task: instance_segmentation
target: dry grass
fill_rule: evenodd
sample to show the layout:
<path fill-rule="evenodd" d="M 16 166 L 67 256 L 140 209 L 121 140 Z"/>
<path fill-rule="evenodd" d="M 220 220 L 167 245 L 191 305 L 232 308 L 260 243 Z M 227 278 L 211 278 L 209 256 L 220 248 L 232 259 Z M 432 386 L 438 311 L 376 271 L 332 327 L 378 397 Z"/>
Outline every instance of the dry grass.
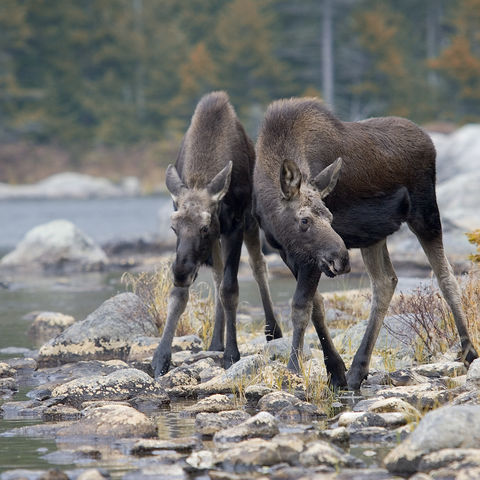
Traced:
<path fill-rule="evenodd" d="M 173 285 L 171 278 L 171 266 L 168 261 L 160 264 L 154 272 L 148 272 L 137 274 L 125 273 L 122 277 L 122 282 L 130 289 L 139 296 L 148 308 L 161 334 L 166 322 L 169 293 Z M 202 339 L 205 347 L 209 344 L 213 331 L 215 309 L 213 297 L 211 290 L 207 284 L 201 283 L 195 288 L 190 288 L 189 299 L 186 310 L 179 320 L 176 332 L 177 336 L 196 334 Z"/>

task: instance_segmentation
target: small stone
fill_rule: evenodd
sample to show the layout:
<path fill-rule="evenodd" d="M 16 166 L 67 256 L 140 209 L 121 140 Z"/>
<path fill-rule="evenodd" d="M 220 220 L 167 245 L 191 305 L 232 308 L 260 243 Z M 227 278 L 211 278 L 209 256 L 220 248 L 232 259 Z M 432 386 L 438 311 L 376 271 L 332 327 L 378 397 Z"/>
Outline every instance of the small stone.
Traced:
<path fill-rule="evenodd" d="M 79 410 L 73 407 L 64 405 L 54 405 L 45 409 L 42 414 L 42 420 L 49 422 L 55 422 L 67 420 L 75 420 L 80 418 L 82 414 Z"/>
<path fill-rule="evenodd" d="M 264 396 L 268 394 L 273 392 L 273 389 L 262 384 L 255 384 L 253 385 L 249 385 L 245 390 L 245 397 L 249 405 L 253 407 L 257 406 L 259 400 Z"/>
<path fill-rule="evenodd" d="M 239 425 L 217 432 L 214 436 L 214 441 L 216 444 L 238 442 L 250 438 L 270 438 L 279 433 L 278 421 L 270 414 L 266 412 L 260 412 Z"/>
<path fill-rule="evenodd" d="M 251 416 L 244 411 L 238 410 L 231 410 L 217 413 L 200 413 L 196 416 L 195 423 L 195 428 L 198 433 L 206 436 L 215 434 L 218 431 L 229 428 L 244 422 Z"/>
<path fill-rule="evenodd" d="M 198 448 L 199 444 L 197 439 L 190 437 L 184 438 L 177 438 L 169 440 L 147 439 L 143 439 L 136 442 L 131 449 L 129 454 L 139 456 L 155 455 L 156 452 L 164 450 L 173 450 L 177 452 L 189 454 L 193 450 Z"/>
<path fill-rule="evenodd" d="M 262 411 L 266 411 L 273 414 L 278 413 L 282 409 L 286 407 L 290 407 L 299 403 L 301 401 L 296 397 L 288 392 L 280 391 L 275 391 L 265 395 L 259 400 L 257 404 L 257 408 Z"/>
<path fill-rule="evenodd" d="M 352 422 L 363 415 L 363 412 L 345 412 L 340 415 L 340 416 L 338 420 L 338 425 L 341 427 L 345 427 L 349 426 Z"/>
<path fill-rule="evenodd" d="M 300 401 L 294 405 L 290 405 L 286 406 L 279 411 L 276 415 L 279 419 L 291 422 L 304 423 L 323 418 L 327 416 L 325 412 L 315 405 L 308 402 Z"/>
<path fill-rule="evenodd" d="M 299 457 L 299 462 L 306 467 L 316 467 L 321 465 L 333 468 L 352 467 L 363 467 L 364 465 L 362 461 L 346 453 L 339 448 L 329 444 L 326 442 L 320 440 L 306 444 L 306 450 L 301 453 Z"/>
<path fill-rule="evenodd" d="M 111 477 L 109 476 L 105 476 L 97 469 L 88 469 L 83 472 L 78 476 L 76 480 L 104 480 L 106 479 Z"/>
<path fill-rule="evenodd" d="M 354 419 L 349 425 L 349 429 L 358 429 L 366 427 L 373 427 L 396 428 L 407 424 L 408 420 L 405 414 L 401 412 L 392 412 L 380 413 L 366 412 Z"/>
<path fill-rule="evenodd" d="M 332 429 L 320 430 L 318 433 L 319 439 L 332 443 L 342 448 L 348 448 L 350 441 L 350 435 L 346 427 L 338 427 Z"/>
<path fill-rule="evenodd" d="M 58 335 L 75 322 L 74 316 L 72 316 L 57 312 L 40 312 L 35 317 L 27 332 L 28 336 L 33 339 L 36 344 L 40 345 L 51 339 Z"/>
<path fill-rule="evenodd" d="M 197 452 L 193 452 L 185 461 L 191 467 L 196 470 L 204 470 L 211 469 L 214 465 L 214 456 L 212 451 L 208 450 L 202 450 Z"/>
<path fill-rule="evenodd" d="M 6 363 L 2 362 L 0 362 L 0 378 L 14 377 L 16 373 L 16 370 Z"/>
<path fill-rule="evenodd" d="M 421 415 L 419 411 L 412 405 L 399 398 L 391 397 L 392 398 L 381 399 L 377 400 L 371 404 L 368 408 L 369 412 L 379 413 L 394 412 L 400 412 L 405 414 L 408 422 L 412 421 L 416 421 L 420 419 Z"/>

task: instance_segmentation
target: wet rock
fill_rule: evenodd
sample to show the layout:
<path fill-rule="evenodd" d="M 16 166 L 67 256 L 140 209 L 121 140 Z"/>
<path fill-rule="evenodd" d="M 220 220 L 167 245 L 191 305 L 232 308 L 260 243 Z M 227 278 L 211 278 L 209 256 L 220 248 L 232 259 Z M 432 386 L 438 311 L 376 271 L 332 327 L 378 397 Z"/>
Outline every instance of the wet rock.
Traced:
<path fill-rule="evenodd" d="M 303 443 L 295 439 L 290 439 L 290 441 L 280 440 L 278 442 L 273 440 L 269 441 L 259 438 L 255 438 L 242 441 L 215 455 L 214 460 L 215 464 L 220 465 L 228 471 L 242 472 L 260 466 L 270 466 L 285 462 L 289 464 L 296 462 L 300 453 L 303 449 Z"/>
<path fill-rule="evenodd" d="M 389 471 L 394 473 L 411 474 L 417 472 L 421 459 L 426 455 L 447 448 L 480 448 L 480 406 L 464 405 L 466 406 L 449 406 L 440 408 L 427 414 L 421 421 L 413 433 L 401 444 L 388 454 L 384 461 Z"/>
<path fill-rule="evenodd" d="M 38 345 L 42 344 L 58 335 L 75 322 L 74 317 L 57 312 L 39 312 L 34 318 L 33 322 L 27 332 L 28 336 Z"/>
<path fill-rule="evenodd" d="M 52 391 L 52 397 L 57 397 L 61 398 L 63 403 L 75 406 L 79 406 L 84 402 L 91 400 L 128 400 L 140 394 L 164 395 L 157 383 L 145 373 L 139 370 L 129 368 L 116 371 L 106 376 L 99 375 L 91 377 L 85 377 L 77 379 L 57 387 Z"/>
<path fill-rule="evenodd" d="M 144 413 L 150 414 L 157 411 L 161 408 L 167 407 L 170 403 L 170 399 L 167 394 L 158 391 L 153 394 L 140 394 L 128 400 L 129 404 L 136 409 Z"/>
<path fill-rule="evenodd" d="M 452 395 L 445 387 L 435 386 L 428 384 L 422 384 L 420 385 L 416 385 L 384 389 L 377 391 L 377 395 L 389 398 L 394 397 L 402 399 L 414 406 L 422 410 L 431 409 L 446 403 L 451 399 Z"/>
<path fill-rule="evenodd" d="M 412 405 L 399 398 L 391 397 L 392 398 L 380 399 L 375 401 L 368 407 L 368 411 L 376 413 L 397 412 L 403 413 L 406 417 L 407 422 L 415 421 L 421 418 L 420 412 Z"/>
<path fill-rule="evenodd" d="M 156 435 L 156 427 L 150 419 L 144 414 L 129 406 L 113 404 L 96 407 L 88 408 L 83 411 L 85 417 L 71 425 L 60 429 L 57 433 L 58 437 L 66 438 L 77 441 L 79 437 L 111 438 L 152 437 Z"/>
<path fill-rule="evenodd" d="M 469 386 L 480 388 L 480 359 L 475 359 L 471 364 L 469 367 L 467 374 L 466 380 L 466 384 Z"/>
<path fill-rule="evenodd" d="M 332 443 L 342 448 L 348 448 L 350 441 L 350 435 L 346 427 L 338 427 L 332 429 L 320 430 L 318 433 L 319 439 Z"/>
<path fill-rule="evenodd" d="M 109 262 L 105 252 L 71 222 L 66 220 L 55 220 L 48 223 L 40 225 L 29 231 L 19 243 L 15 249 L 0 260 L 0 268 L 5 269 L 41 270 L 55 272 L 72 272 L 102 270 Z"/>
<path fill-rule="evenodd" d="M 192 415 L 202 412 L 216 413 L 235 409 L 235 405 L 233 400 L 226 395 L 220 394 L 214 394 L 199 401 L 195 404 L 191 406 L 185 408 L 184 411 Z"/>
<path fill-rule="evenodd" d="M 137 295 L 130 293 L 122 293 L 106 301 L 84 320 L 73 324 L 62 333 L 41 347 L 39 351 L 38 363 L 39 367 L 55 366 L 60 364 L 92 359 L 105 360 L 116 358 L 115 359 L 127 360 L 132 341 L 138 336 L 153 335 L 159 334 L 157 328 L 148 310 Z"/>
<path fill-rule="evenodd" d="M 182 351 L 189 351 L 195 353 L 197 353 L 203 350 L 203 342 L 198 336 L 194 335 L 185 335 L 187 336 L 174 337 L 172 344 L 172 353 Z"/>
<path fill-rule="evenodd" d="M 244 411 L 240 410 L 230 410 L 217 413 L 198 413 L 195 420 L 195 428 L 198 434 L 207 436 L 212 435 L 221 430 L 238 425 L 250 418 L 250 415 Z"/>
<path fill-rule="evenodd" d="M 43 413 L 46 408 L 46 406 L 37 401 L 28 400 L 30 401 L 4 402 L 0 408 L 1 416 L 6 420 L 34 419 L 38 419 L 42 418 Z"/>
<path fill-rule="evenodd" d="M 18 391 L 18 385 L 15 379 L 13 378 L 0 378 L 0 395 L 3 396 L 7 396 L 11 395 L 16 391 Z"/>
<path fill-rule="evenodd" d="M 391 443 L 394 444 L 406 438 L 411 432 L 410 426 L 403 426 L 393 430 L 378 426 L 370 426 L 368 427 L 359 428 L 351 427 L 347 427 L 350 435 L 350 442 L 353 444 L 361 444 L 365 443 L 372 444 L 387 444 Z"/>
<path fill-rule="evenodd" d="M 0 362 L 0 379 L 3 378 L 14 377 L 16 373 L 16 370 L 6 363 L 2 362 Z"/>
<path fill-rule="evenodd" d="M 237 442 L 250 438 L 270 438 L 279 433 L 278 421 L 270 414 L 266 412 L 261 412 L 242 423 L 227 429 L 219 431 L 214 435 L 214 442 L 217 444 Z"/>
<path fill-rule="evenodd" d="M 297 403 L 292 405 L 288 405 L 281 409 L 276 415 L 276 417 L 287 422 L 304 423 L 326 417 L 326 413 L 317 406 L 308 402 L 300 401 Z"/>
<path fill-rule="evenodd" d="M 326 466 L 336 469 L 344 467 L 351 467 L 360 468 L 365 466 L 362 461 L 346 453 L 340 448 L 330 444 L 319 439 L 318 441 L 312 442 L 306 445 L 306 449 L 299 455 L 299 461 L 303 466 L 308 467 Z"/>
<path fill-rule="evenodd" d="M 41 475 L 38 479 L 39 480 L 69 480 L 69 479 L 68 475 L 64 472 L 58 469 L 50 469 Z"/>
<path fill-rule="evenodd" d="M 453 361 L 449 362 L 441 362 L 429 364 L 421 365 L 412 368 L 413 372 L 423 376 L 431 378 L 439 378 L 445 376 L 451 377 L 455 377 L 466 374 L 467 370 L 463 362 L 456 362 Z"/>
<path fill-rule="evenodd" d="M 199 449 L 200 443 L 197 439 L 190 437 L 184 438 L 177 438 L 169 440 L 147 439 L 143 439 L 135 442 L 130 451 L 130 455 L 142 456 L 155 455 L 157 452 L 167 450 L 173 450 L 177 452 L 187 454 L 191 453 L 194 449 Z"/>
<path fill-rule="evenodd" d="M 61 464 L 65 465 L 79 463 L 86 463 L 92 460 L 100 460 L 102 457 L 101 451 L 95 447 L 86 445 L 84 445 L 74 449 L 67 449 L 55 450 L 42 456 L 43 459 L 50 463 L 57 464 Z"/>
<path fill-rule="evenodd" d="M 160 461 L 155 463 L 149 462 L 145 467 L 138 470 L 133 470 L 125 474 L 122 478 L 122 480 L 183 480 L 187 478 L 186 474 L 182 467 L 178 464 L 170 464 Z"/>

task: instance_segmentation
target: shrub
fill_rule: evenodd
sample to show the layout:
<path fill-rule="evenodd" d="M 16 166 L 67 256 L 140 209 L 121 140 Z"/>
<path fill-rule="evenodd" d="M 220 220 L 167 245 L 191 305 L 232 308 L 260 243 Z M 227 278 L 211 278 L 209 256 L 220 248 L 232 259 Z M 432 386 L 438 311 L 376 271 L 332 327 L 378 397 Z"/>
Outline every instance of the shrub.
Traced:
<path fill-rule="evenodd" d="M 466 234 L 470 243 L 476 245 L 477 253 L 475 254 L 470 255 L 470 260 L 475 263 L 480 265 L 480 229 L 476 229 L 476 230 Z"/>

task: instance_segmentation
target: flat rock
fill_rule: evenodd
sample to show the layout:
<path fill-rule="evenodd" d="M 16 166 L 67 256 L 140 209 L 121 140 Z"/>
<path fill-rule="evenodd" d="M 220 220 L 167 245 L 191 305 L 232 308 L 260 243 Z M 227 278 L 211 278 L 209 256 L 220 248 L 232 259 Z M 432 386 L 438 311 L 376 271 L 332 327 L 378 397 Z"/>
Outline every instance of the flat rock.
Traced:
<path fill-rule="evenodd" d="M 127 400 L 139 395 L 151 394 L 152 395 L 158 394 L 162 396 L 163 392 L 155 381 L 155 380 L 142 371 L 128 368 L 116 371 L 106 376 L 100 375 L 80 378 L 59 386 L 52 391 L 52 397 L 60 397 L 63 403 L 75 406 L 79 406 L 84 402 L 91 400 L 107 400 L 112 401 Z"/>
<path fill-rule="evenodd" d="M 414 406 L 400 398 L 392 397 L 390 398 L 380 399 L 375 401 L 368 407 L 368 411 L 376 413 L 396 412 L 400 412 L 405 414 L 407 421 L 415 421 L 421 418 L 421 414 Z"/>
<path fill-rule="evenodd" d="M 204 412 L 198 413 L 195 419 L 195 429 L 199 434 L 207 436 L 213 435 L 217 432 L 240 424 L 246 421 L 251 416 L 243 410 L 230 410 L 216 413 L 210 413 Z"/>
<path fill-rule="evenodd" d="M 411 435 L 385 458 L 385 464 L 389 471 L 394 473 L 411 474 L 417 472 L 421 459 L 426 455 L 447 448 L 480 448 L 480 406 L 463 405 L 461 406 L 448 406 L 440 408 L 429 413 L 424 417 Z"/>
<path fill-rule="evenodd" d="M 217 432 L 214 436 L 214 442 L 217 444 L 238 442 L 250 438 L 271 438 L 279 433 L 279 428 L 277 420 L 270 414 L 266 412 L 260 412 L 244 422 L 232 427 Z"/>
<path fill-rule="evenodd" d="M 127 360 L 132 341 L 139 336 L 158 335 L 158 330 L 147 308 L 142 302 L 138 296 L 132 293 L 122 293 L 106 301 L 83 321 L 76 322 L 62 333 L 41 347 L 39 351 L 38 362 L 39 367 L 48 367 L 83 360 L 97 359 L 101 360 L 116 359 Z"/>
<path fill-rule="evenodd" d="M 346 453 L 342 449 L 319 439 L 318 441 L 312 442 L 306 445 L 306 449 L 299 456 L 299 462 L 306 467 L 316 467 L 321 465 L 337 469 L 345 467 L 354 467 L 359 468 L 364 466 L 362 461 Z"/>
<path fill-rule="evenodd" d="M 134 443 L 130 450 L 130 455 L 142 456 L 155 455 L 157 451 L 172 450 L 181 453 L 189 454 L 195 449 L 199 449 L 200 443 L 196 438 L 188 437 L 184 438 L 175 438 L 170 440 L 148 439 L 143 439 Z"/>
<path fill-rule="evenodd" d="M 440 362 L 412 367 L 412 371 L 425 377 L 438 378 L 446 376 L 449 377 L 455 377 L 466 374 L 467 370 L 463 362 L 457 362 L 451 361 L 449 362 Z"/>
<path fill-rule="evenodd" d="M 457 471 L 463 468 L 475 466 L 480 468 L 480 449 L 468 448 L 447 448 L 425 455 L 420 461 L 418 469 L 423 472 L 428 472 L 448 467 L 453 470 Z"/>
<path fill-rule="evenodd" d="M 221 394 L 215 394 L 208 397 L 202 399 L 195 404 L 185 408 L 184 411 L 189 414 L 194 415 L 201 412 L 216 413 L 235 409 L 235 405 L 233 400 L 229 396 Z"/>
<path fill-rule="evenodd" d="M 434 386 L 430 384 L 422 384 L 420 385 L 405 386 L 383 389 L 376 392 L 376 394 L 388 398 L 393 397 L 400 398 L 404 400 L 417 408 L 422 410 L 435 408 L 435 407 L 446 403 L 451 399 L 452 395 L 445 387 Z"/>

